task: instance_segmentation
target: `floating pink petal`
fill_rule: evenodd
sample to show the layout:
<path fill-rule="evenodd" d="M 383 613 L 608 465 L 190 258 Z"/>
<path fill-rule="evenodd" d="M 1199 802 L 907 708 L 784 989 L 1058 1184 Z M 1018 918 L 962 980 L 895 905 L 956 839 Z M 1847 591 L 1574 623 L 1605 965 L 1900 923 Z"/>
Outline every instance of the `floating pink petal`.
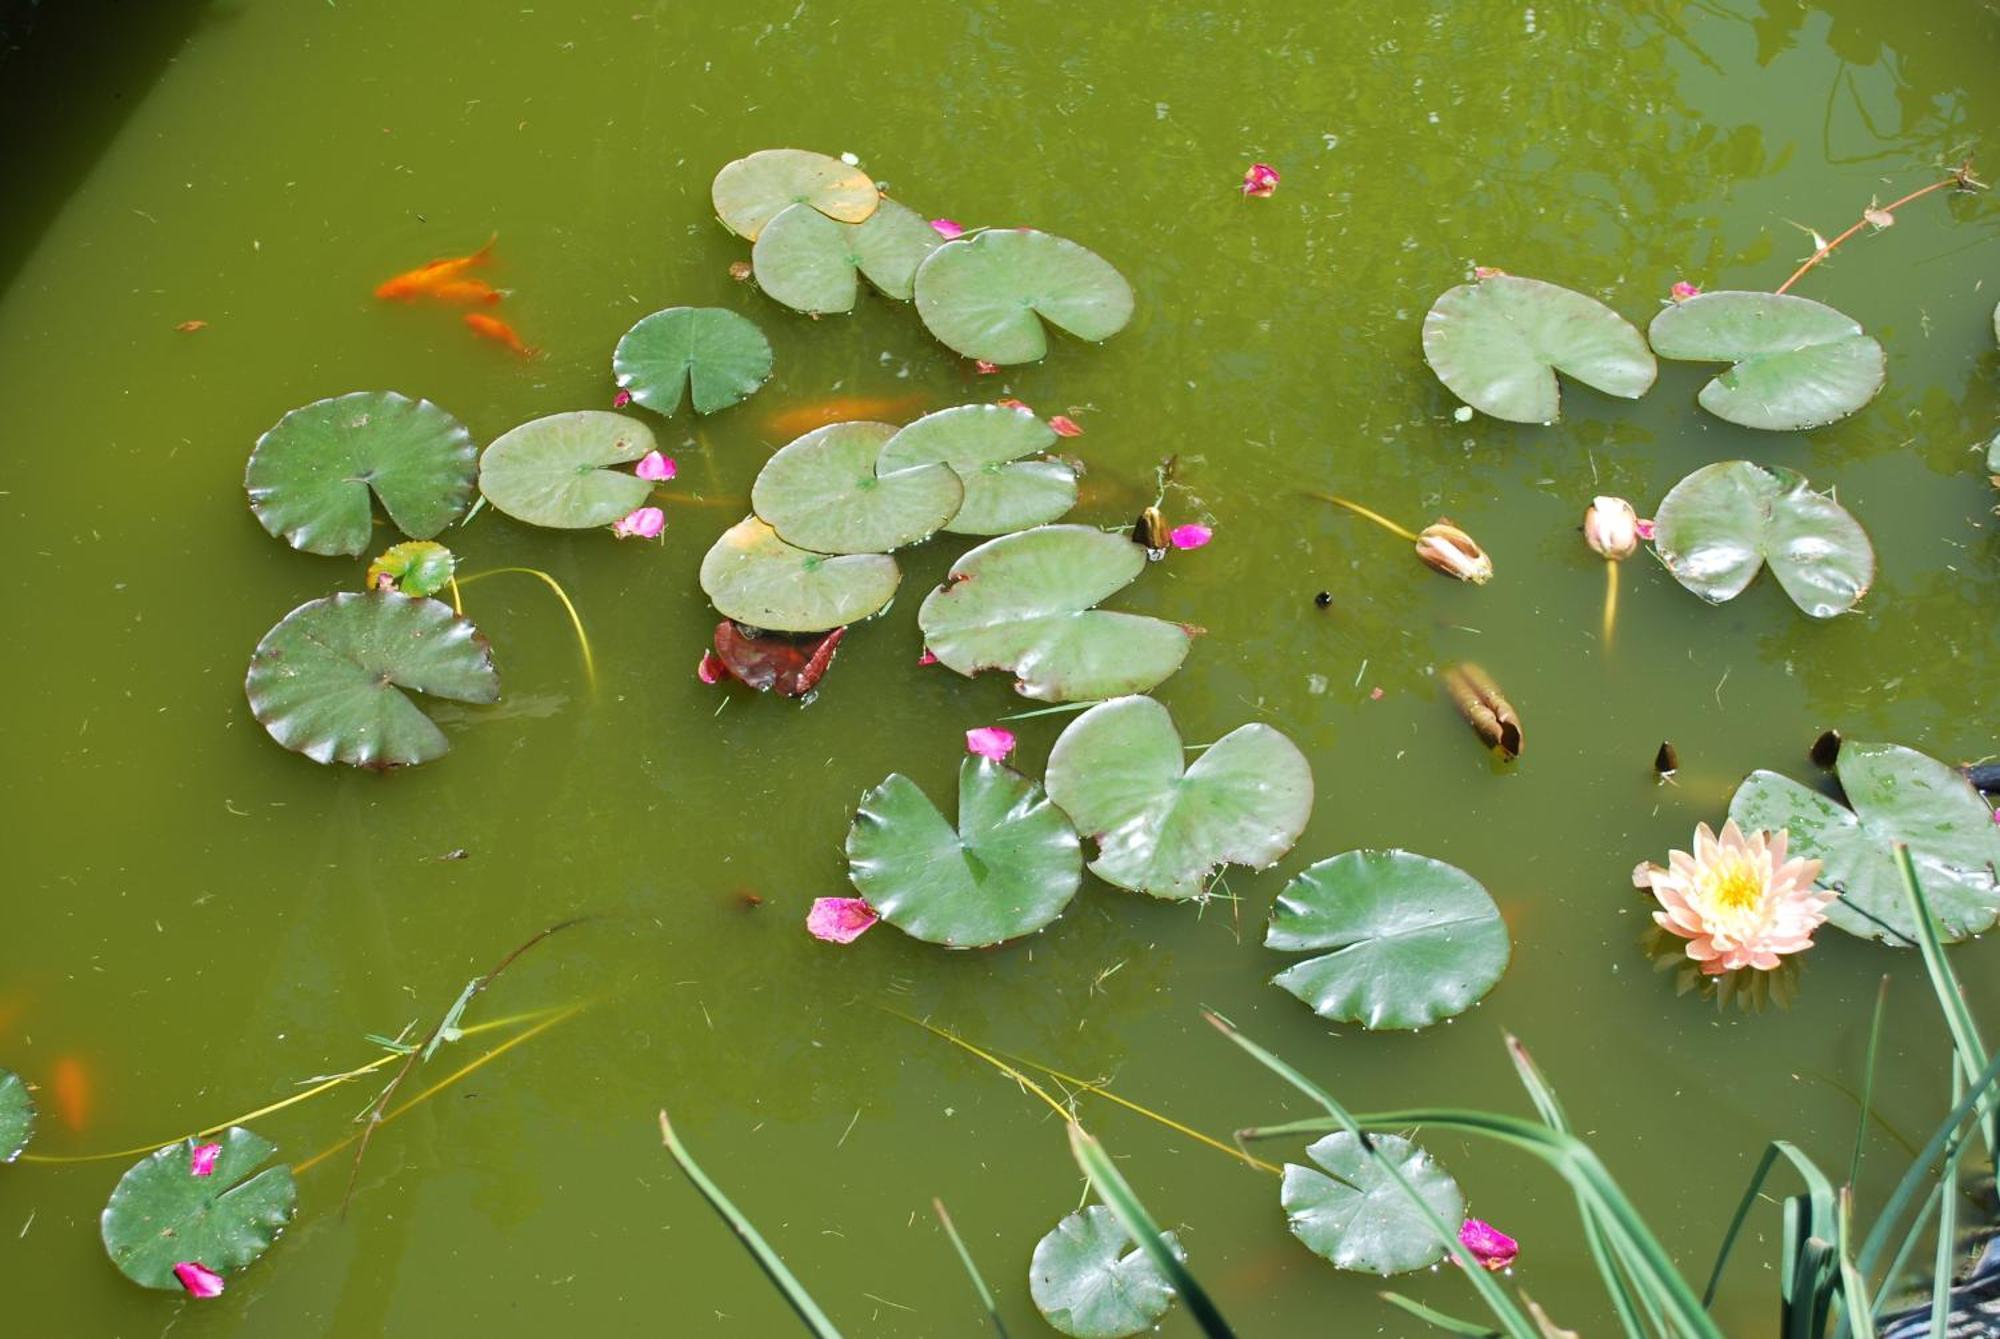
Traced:
<path fill-rule="evenodd" d="M 1635 532 L 1641 541 L 1653 541 L 1655 533 L 1655 521 L 1650 518 L 1641 518 L 1636 523 Z"/>
<path fill-rule="evenodd" d="M 1001 407 L 1022 411 L 1032 412 L 1031 408 L 1024 402 L 1012 397 L 999 399 L 995 403 Z"/>
<path fill-rule="evenodd" d="M 620 389 L 614 396 L 611 403 L 614 409 L 622 408 L 630 404 L 633 398 L 632 393 L 626 389 Z"/>
<path fill-rule="evenodd" d="M 942 237 L 947 240 L 953 240 L 962 236 L 965 231 L 964 227 L 955 220 L 941 217 L 929 221 L 931 227 Z"/>
<path fill-rule="evenodd" d="M 637 537 L 644 539 L 658 538 L 663 532 L 667 522 L 664 513 L 659 507 L 641 507 L 612 525 L 611 529 L 617 538 Z"/>
<path fill-rule="evenodd" d="M 730 677 L 727 666 L 713 650 L 705 651 L 697 667 L 697 677 L 703 684 L 712 685 L 722 682 Z"/>
<path fill-rule="evenodd" d="M 1245 196 L 1263 198 L 1271 196 L 1276 190 L 1281 177 L 1276 169 L 1266 163 L 1254 163 L 1245 172 L 1241 189 Z"/>
<path fill-rule="evenodd" d="M 938 659 L 935 654 L 925 647 L 916 663 L 920 666 L 926 666 L 938 663 Z"/>
<path fill-rule="evenodd" d="M 966 746 L 969 753 L 998 762 L 1004 762 L 1017 745 L 1014 733 L 1002 727 L 981 727 L 966 731 Z"/>
<path fill-rule="evenodd" d="M 1694 284 L 1684 281 L 1677 281 L 1671 286 L 1670 295 L 1674 302 L 1682 302 L 1694 297 L 1699 296 L 1702 290 Z"/>
<path fill-rule="evenodd" d="M 224 1291 L 223 1277 L 196 1262 L 179 1262 L 172 1267 L 175 1276 L 190 1295 L 199 1299 L 214 1298 Z"/>
<path fill-rule="evenodd" d="M 1384 691 L 1381 687 L 1377 686 L 1371 689 L 1369 696 L 1371 701 L 1378 701 L 1382 699 L 1384 695 Z"/>
<path fill-rule="evenodd" d="M 1506 272 L 1501 268 L 1476 265 L 1472 268 L 1475 279 L 1481 280 L 1505 276 Z"/>
<path fill-rule="evenodd" d="M 1185 524 L 1172 530 L 1169 537 L 1173 547 L 1177 549 L 1197 549 L 1206 545 L 1211 541 L 1213 533 L 1210 527 L 1199 524 Z"/>
<path fill-rule="evenodd" d="M 997 365 L 986 360 L 980 359 L 975 361 L 976 372 L 981 375 L 991 375 L 997 373 L 999 369 Z"/>
<path fill-rule="evenodd" d="M 647 481 L 660 482 L 670 481 L 676 477 L 677 468 L 673 459 L 656 450 L 650 452 L 641 459 L 635 469 L 636 476 Z"/>
<path fill-rule="evenodd" d="M 195 1177 L 207 1177 L 213 1175 L 217 1159 L 222 1149 L 222 1145 L 218 1143 L 197 1144 L 191 1151 L 190 1164 L 190 1174 Z"/>
<path fill-rule="evenodd" d="M 839 944 L 851 943 L 879 921 L 877 913 L 861 898 L 819 898 L 813 902 L 806 923 L 809 933 L 822 941 Z"/>
<path fill-rule="evenodd" d="M 1062 415 L 1055 415 L 1048 420 L 1050 427 L 1061 437 L 1075 437 L 1083 435 L 1084 429 L 1070 418 Z"/>
<path fill-rule="evenodd" d="M 1459 1234 L 1461 1244 L 1489 1271 L 1504 1270 L 1513 1264 L 1520 1248 L 1515 1240 L 1481 1220 L 1469 1218 L 1464 1221 Z"/>

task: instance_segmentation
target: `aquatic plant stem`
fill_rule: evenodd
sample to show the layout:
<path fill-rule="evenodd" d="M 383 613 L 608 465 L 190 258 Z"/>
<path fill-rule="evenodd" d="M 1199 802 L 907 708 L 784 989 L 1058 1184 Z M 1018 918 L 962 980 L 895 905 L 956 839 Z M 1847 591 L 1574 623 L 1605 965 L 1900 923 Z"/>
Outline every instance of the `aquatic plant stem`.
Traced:
<path fill-rule="evenodd" d="M 1606 559 L 1606 583 L 1602 627 L 1602 645 L 1608 651 L 1612 644 L 1619 599 L 1619 562 Z"/>
<path fill-rule="evenodd" d="M 1962 990 L 1946 958 L 1933 914 L 1921 888 L 1907 843 L 1893 843 L 1893 853 L 1917 931 L 1918 944 L 1953 1043 L 1953 1049 L 1960 1073 L 1968 1083 L 1976 1083 L 1991 1060 Z M 1980 1093 L 1977 1103 L 1978 1127 L 1992 1155 L 2000 1138 L 1995 1129 L 1995 1104 L 1990 1094 Z"/>
<path fill-rule="evenodd" d="M 462 617 L 464 612 L 461 589 L 455 575 L 447 576 L 447 583 L 451 593 L 454 612 Z"/>
<path fill-rule="evenodd" d="M 958 1232 L 941 1198 L 933 1198 L 934 1212 L 954 1248 L 999 1339 L 1009 1339 L 1008 1332 L 998 1308 L 995 1297 Z"/>
<path fill-rule="evenodd" d="M 1773 292 L 1782 296 L 1808 272 L 1825 259 L 1837 248 L 1870 224 L 1869 212 L 1892 215 L 1899 208 L 1934 192 L 1956 186 L 1962 189 L 1972 189 L 1980 185 L 1970 175 L 1970 161 L 1944 179 L 1912 192 L 1885 206 L 1871 206 L 1861 219 L 1830 241 L 1826 242 Z"/>
<path fill-rule="evenodd" d="M 1359 504 L 1336 495 L 1308 490 L 1308 496 L 1339 506 L 1380 526 L 1395 535 L 1411 543 L 1418 542 L 1419 536 L 1385 517 Z"/>
<path fill-rule="evenodd" d="M 458 586 L 471 584 L 486 577 L 503 574 L 521 574 L 533 576 L 547 585 L 565 609 L 577 638 L 589 688 L 594 692 L 597 685 L 594 658 L 588 638 L 576 608 L 561 585 L 553 576 L 539 569 L 515 566 L 491 569 L 453 581 L 454 597 L 456 602 Z"/>

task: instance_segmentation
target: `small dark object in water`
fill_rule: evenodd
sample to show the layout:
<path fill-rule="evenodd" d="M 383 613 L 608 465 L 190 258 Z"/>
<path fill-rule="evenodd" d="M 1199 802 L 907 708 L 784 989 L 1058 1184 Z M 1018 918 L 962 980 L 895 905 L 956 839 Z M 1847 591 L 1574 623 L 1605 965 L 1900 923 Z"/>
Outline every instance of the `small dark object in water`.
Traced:
<path fill-rule="evenodd" d="M 1329 591 L 1321 590 L 1314 597 L 1314 603 L 1316 607 L 1323 610 L 1331 607 L 1334 598 Z"/>
<path fill-rule="evenodd" d="M 732 900 L 743 910 L 754 910 L 764 905 L 766 900 L 763 896 L 748 888 L 737 888 L 732 894 Z"/>
<path fill-rule="evenodd" d="M 1439 674 L 1446 692 L 1461 715 L 1489 748 L 1497 749 L 1510 761 L 1519 757 L 1523 744 L 1523 730 L 1517 713 L 1493 679 L 1479 666 L 1468 662 L 1446 668 Z"/>
<path fill-rule="evenodd" d="M 1678 770 L 1678 756 L 1677 751 L 1671 741 L 1663 741 L 1658 750 L 1653 764 L 1657 774 L 1664 778 L 1673 776 Z"/>
<path fill-rule="evenodd" d="M 2000 792 L 2000 763 L 1987 762 L 1968 765 L 1962 770 L 1972 786 L 1983 793 Z"/>
<path fill-rule="evenodd" d="M 1148 506 L 1139 514 L 1132 532 L 1132 540 L 1147 550 L 1150 556 L 1157 557 L 1163 555 L 1171 543 L 1169 531 L 1165 518 L 1156 506 Z"/>
<path fill-rule="evenodd" d="M 1837 730 L 1829 729 L 1818 736 L 1811 747 L 1809 757 L 1814 764 L 1824 769 L 1831 769 L 1836 763 L 1843 739 Z"/>

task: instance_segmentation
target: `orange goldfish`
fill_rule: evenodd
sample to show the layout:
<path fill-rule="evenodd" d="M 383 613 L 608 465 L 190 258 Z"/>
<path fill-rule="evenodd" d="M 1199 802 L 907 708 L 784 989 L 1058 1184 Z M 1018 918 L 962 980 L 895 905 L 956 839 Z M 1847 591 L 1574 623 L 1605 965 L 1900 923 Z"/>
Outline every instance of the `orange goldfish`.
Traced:
<path fill-rule="evenodd" d="M 522 357 L 529 358 L 537 356 L 539 350 L 525 344 L 511 325 L 499 318 L 475 312 L 466 314 L 463 319 L 466 325 L 478 336 L 498 342 Z"/>
<path fill-rule="evenodd" d="M 857 420 L 901 421 L 925 404 L 930 398 L 922 394 L 912 393 L 895 397 L 841 397 L 780 411 L 767 420 L 765 426 L 770 432 L 790 438 L 832 423 Z"/>
<path fill-rule="evenodd" d="M 492 304 L 501 300 L 504 292 L 479 279 L 462 279 L 438 283 L 427 289 L 427 295 L 441 301 Z"/>
<path fill-rule="evenodd" d="M 478 250 L 465 256 L 437 259 L 393 277 L 377 287 L 374 295 L 380 299 L 410 300 L 435 293 L 439 286 L 458 279 L 466 270 L 486 263 L 497 240 L 497 234 Z"/>
<path fill-rule="evenodd" d="M 70 1131 L 81 1131 L 88 1122 L 91 1113 L 93 1085 L 88 1071 L 78 1058 L 66 1055 L 57 1059 L 52 1068 L 49 1086 L 56 1114 Z"/>

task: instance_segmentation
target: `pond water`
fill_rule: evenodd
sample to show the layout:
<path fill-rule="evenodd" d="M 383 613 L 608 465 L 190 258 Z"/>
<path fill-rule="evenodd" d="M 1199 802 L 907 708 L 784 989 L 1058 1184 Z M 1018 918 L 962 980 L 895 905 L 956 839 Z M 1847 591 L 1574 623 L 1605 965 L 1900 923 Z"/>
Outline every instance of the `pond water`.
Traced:
<path fill-rule="evenodd" d="M 946 1201 L 1019 1334 L 1040 1332 L 1024 1286 L 1030 1247 L 1083 1193 L 1056 1120 L 1006 1080 L 897 1013 L 1084 1075 L 1214 1135 L 1308 1109 L 1200 1021 L 1213 1006 L 1361 1109 L 1443 1103 L 1528 1110 L 1500 1041 L 1518 1033 L 1687 1274 L 1702 1277 L 1758 1150 L 1780 1136 L 1843 1168 L 1876 980 L 1894 974 L 1877 1094 L 1885 1125 L 1921 1141 L 1947 1096 L 1944 1041 L 1917 958 L 1825 930 L 1789 1011 L 1718 1011 L 1651 969 L 1629 871 L 1721 817 L 1734 781 L 1757 766 L 1807 774 L 1806 745 L 1828 726 L 1963 761 L 1995 747 L 1993 497 L 1977 454 L 2000 407 L 1991 324 L 2000 217 L 1990 197 L 1930 196 L 1800 285 L 1860 319 L 1889 350 L 1886 393 L 1839 426 L 1794 436 L 1736 430 L 1693 407 L 1706 369 L 1674 363 L 1636 404 L 1570 386 L 1559 426 L 1464 423 L 1418 353 L 1423 311 L 1476 261 L 1597 293 L 1642 323 L 1675 281 L 1767 289 L 1864 206 L 1925 184 L 1995 122 L 1999 18 L 1962 4 L 1375 4 L 1274 0 L 1223 8 L 798 0 L 490 6 L 347 0 L 322 5 L 62 6 L 6 80 L 10 217 L 0 222 L 0 400 L 10 411 L 4 495 L 9 896 L 17 928 L 0 942 L 0 1062 L 44 1086 L 43 1159 L 128 1149 L 253 1110 L 381 1053 L 362 1038 L 434 1020 L 467 981 L 545 924 L 588 915 L 510 968 L 467 1021 L 584 1005 L 380 1131 L 343 1218 L 346 1152 L 301 1172 L 301 1214 L 275 1250 L 210 1303 L 132 1288 L 105 1262 L 96 1217 L 128 1158 L 20 1164 L 0 1174 L 0 1285 L 15 1332 L 86 1335 L 777 1334 L 794 1322 L 659 1146 L 660 1107 L 850 1334 L 970 1335 L 983 1321 L 929 1205 Z M 1025 707 L 1004 682 L 918 667 L 917 600 L 964 546 L 947 536 L 905 556 L 904 598 L 852 634 L 810 705 L 705 688 L 692 671 L 714 621 L 695 571 L 798 407 L 855 397 L 893 418 L 1005 394 L 1083 423 L 1084 521 L 1117 525 L 1150 499 L 1155 462 L 1179 453 L 1176 519 L 1212 519 L 1215 543 L 1150 569 L 1119 603 L 1208 629 L 1160 696 L 1195 743 L 1260 719 L 1300 743 L 1319 786 L 1312 823 L 1291 856 L 1200 911 L 1090 884 L 1051 931 L 1000 951 L 948 954 L 885 930 L 838 950 L 802 932 L 811 899 L 847 891 L 841 842 L 857 797 L 892 770 L 946 796 L 966 730 Z M 248 447 L 288 407 L 355 388 L 396 388 L 447 406 L 484 442 L 528 417 L 610 402 L 610 348 L 637 316 L 676 303 L 745 312 L 776 346 L 775 381 L 711 420 L 652 420 L 682 471 L 661 545 L 530 529 L 489 511 L 448 537 L 470 570 L 524 564 L 555 573 L 580 605 L 601 669 L 591 692 L 559 609 L 533 580 L 500 576 L 465 591 L 505 681 L 500 707 L 443 711 L 451 755 L 390 777 L 315 767 L 266 738 L 242 697 L 248 652 L 285 610 L 360 579 L 363 564 L 293 553 L 251 521 L 240 485 Z M 1139 314 L 1115 340 L 981 378 L 888 301 L 814 323 L 729 278 L 746 249 L 711 218 L 708 181 L 733 156 L 789 144 L 852 153 L 925 215 L 1043 227 L 1095 247 L 1133 280 Z M 1282 882 L 1312 861 L 1359 845 L 1405 846 L 1464 866 L 1496 895 L 1516 939 L 1512 970 L 1480 1008 L 1430 1032 L 1379 1036 L 1325 1024 L 1276 988 L 1260 925 Z M 1862 518 L 1882 568 L 1857 615 L 1812 624 L 1771 583 L 1711 609 L 1643 556 L 1626 563 L 1616 642 L 1598 638 L 1604 572 L 1575 531 L 1594 492 L 1652 505 L 1689 469 L 1736 456 L 1799 468 Z M 1085 1094 L 1080 1107 L 1242 1334 L 1410 1333 L 1417 1327 L 1288 1236 L 1273 1179 Z M 1611 1329 L 1566 1190 L 1519 1157 L 1430 1135 L 1473 1209 L 1524 1242 L 1515 1281 L 1571 1327 Z M 494 234 L 509 317 L 546 355 L 530 363 L 467 337 L 450 313 L 376 303 L 381 277 Z M 1382 532 L 1307 495 L 1328 488 L 1418 525 L 1446 512 L 1483 542 L 1499 571 L 1484 589 L 1439 579 Z M 1439 695 L 1434 670 L 1470 657 L 1504 684 L 1528 726 L 1520 763 L 1492 763 Z M 296 1165 L 340 1141 L 376 1088 L 361 1080 L 256 1122 Z M 1776 1211 L 1767 1206 L 1717 1305 L 1726 1332 L 1765 1332 L 1775 1311 Z M 1467 1315 L 1477 1304 L 1449 1268 L 1398 1286 Z M 1876 1206 L 1903 1153 L 1877 1128 L 1860 1190 Z M 499 1030 L 448 1047 L 407 1093 L 480 1056 Z M 1993 1004 L 1991 944 L 1958 951 L 1977 1004 Z M 1067 717 L 1015 723 L 1034 773 Z M 1267 201 L 1235 189 L 1256 160 L 1284 174 Z M 1658 785 L 1649 764 L 1663 737 L 1679 748 L 1679 784 Z"/>

